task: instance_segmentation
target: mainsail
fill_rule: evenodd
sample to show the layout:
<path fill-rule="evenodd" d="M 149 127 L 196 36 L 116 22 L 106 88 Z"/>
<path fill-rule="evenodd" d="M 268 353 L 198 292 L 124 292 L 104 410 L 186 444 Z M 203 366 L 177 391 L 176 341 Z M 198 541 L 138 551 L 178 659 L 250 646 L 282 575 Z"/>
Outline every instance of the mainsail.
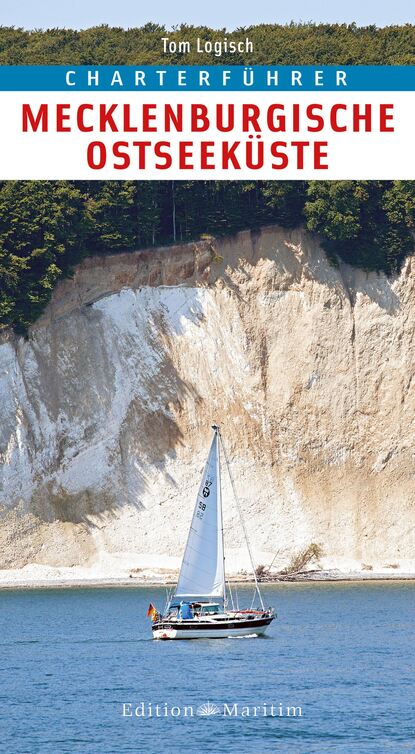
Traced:
<path fill-rule="evenodd" d="M 214 426 L 214 436 L 198 493 L 191 526 L 183 559 L 175 595 L 179 597 L 200 598 L 204 597 L 213 598 L 224 598 L 224 565 L 222 519 L 219 449 L 219 428 Z"/>

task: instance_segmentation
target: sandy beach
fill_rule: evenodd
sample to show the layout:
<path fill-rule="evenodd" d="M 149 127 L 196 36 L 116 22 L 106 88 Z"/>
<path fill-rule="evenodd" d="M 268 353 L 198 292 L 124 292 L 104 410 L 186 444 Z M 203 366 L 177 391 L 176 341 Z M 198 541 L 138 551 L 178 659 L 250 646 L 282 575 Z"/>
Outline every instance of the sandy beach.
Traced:
<path fill-rule="evenodd" d="M 173 587 L 177 582 L 178 573 L 176 569 L 162 568 L 136 568 L 113 575 L 107 572 L 100 572 L 95 568 L 54 568 L 33 564 L 20 569 L 0 570 L 0 590 L 21 589 L 25 590 L 36 589 L 78 588 L 141 587 L 158 586 Z M 272 579 L 265 579 L 260 583 L 273 584 L 319 582 L 348 582 L 352 583 L 367 582 L 377 582 L 408 581 L 415 580 L 415 573 L 398 569 L 385 569 L 374 571 L 343 571 L 338 569 L 326 570 L 313 570 L 292 576 L 280 576 L 274 574 Z M 247 584 L 254 582 L 251 574 L 241 572 L 230 575 L 228 581 L 232 584 Z"/>

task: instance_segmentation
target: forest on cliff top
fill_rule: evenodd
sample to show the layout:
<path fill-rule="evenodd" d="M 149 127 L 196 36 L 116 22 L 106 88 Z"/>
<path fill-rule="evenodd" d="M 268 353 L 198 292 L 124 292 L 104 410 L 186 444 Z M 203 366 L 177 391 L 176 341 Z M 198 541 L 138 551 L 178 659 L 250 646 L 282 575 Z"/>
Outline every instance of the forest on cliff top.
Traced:
<path fill-rule="evenodd" d="M 383 270 L 387 275 L 398 271 L 403 260 L 413 249 L 413 231 L 415 216 L 415 181 L 358 181 L 284 182 L 202 181 L 188 182 L 158 181 L 10 181 L 0 184 L 0 323 L 24 334 L 43 311 L 58 280 L 71 275 L 75 265 L 87 256 L 107 254 L 188 241 L 209 234 L 219 236 L 274 223 L 287 228 L 302 226 L 318 234 L 330 260 L 335 264 L 340 260 L 367 270 Z"/>
<path fill-rule="evenodd" d="M 85 257 L 198 239 L 202 234 L 223 235 L 272 223 L 288 228 L 303 226 L 318 235 L 333 265 L 340 259 L 366 270 L 378 270 L 390 275 L 398 271 L 405 257 L 412 252 L 415 217 L 415 181 L 257 181 L 253 182 L 179 181 L 10 181 L 0 183 L 0 328 L 9 326 L 24 334 L 45 308 L 59 279 L 71 275 L 75 265 Z M 143 27 L 126 30 L 104 26 L 83 30 L 57 29 L 27 31 L 0 26 L 0 65 L 50 64 L 73 65 L 217 64 L 330 65 L 372 64 L 415 65 L 415 26 L 367 27 L 321 24 L 259 25 L 227 33 L 228 39 L 236 41 L 247 36 L 254 42 L 254 53 L 225 55 L 219 58 L 197 52 L 162 54 L 161 37 L 167 35 L 171 40 L 222 39 L 226 31 L 182 25 L 169 32 L 165 27 L 150 23 Z"/>
<path fill-rule="evenodd" d="M 415 65 L 415 26 L 410 24 L 380 28 L 375 26 L 359 27 L 355 24 L 336 24 L 292 23 L 288 25 L 264 24 L 240 28 L 232 32 L 226 30 L 180 24 L 172 30 L 155 23 L 147 23 L 144 27 L 125 29 L 103 25 L 79 31 L 71 29 L 25 30 L 12 27 L 0 27 L 0 65 L 53 65 L 192 65 L 218 64 L 223 65 L 317 65 Z M 248 36 L 254 47 L 253 53 L 223 54 L 220 58 L 196 51 L 196 41 L 198 37 L 211 41 L 222 40 L 225 34 L 229 41 L 238 41 Z M 164 54 L 161 40 L 165 35 L 172 41 L 188 40 L 193 43 L 190 53 L 179 52 Z"/>

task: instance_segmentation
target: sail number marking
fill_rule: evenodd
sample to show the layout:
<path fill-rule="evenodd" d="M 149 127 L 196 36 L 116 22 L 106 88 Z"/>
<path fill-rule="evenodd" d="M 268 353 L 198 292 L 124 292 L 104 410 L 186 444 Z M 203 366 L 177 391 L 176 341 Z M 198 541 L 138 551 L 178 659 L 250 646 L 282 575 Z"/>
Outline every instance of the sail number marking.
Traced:
<path fill-rule="evenodd" d="M 196 513 L 196 518 L 202 519 L 204 515 L 206 508 L 206 503 L 200 500 L 198 505 L 198 509 Z M 202 494 L 204 498 L 209 497 L 210 493 L 210 488 L 212 484 L 212 481 L 207 479 L 202 490 Z"/>
<path fill-rule="evenodd" d="M 202 492 L 203 496 L 206 498 L 209 496 L 210 492 L 210 488 L 212 484 L 212 481 L 208 480 L 206 480 Z"/>

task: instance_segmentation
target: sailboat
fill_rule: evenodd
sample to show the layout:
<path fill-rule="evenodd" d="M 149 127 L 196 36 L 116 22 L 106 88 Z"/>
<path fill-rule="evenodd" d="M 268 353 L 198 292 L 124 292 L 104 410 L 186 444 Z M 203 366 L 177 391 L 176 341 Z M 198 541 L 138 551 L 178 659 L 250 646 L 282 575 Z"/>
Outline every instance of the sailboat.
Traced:
<path fill-rule="evenodd" d="M 223 443 L 219 426 L 213 424 L 214 435 L 198 492 L 192 520 L 184 553 L 177 585 L 161 615 L 151 603 L 148 614 L 152 619 L 153 639 L 185 639 L 238 637 L 263 634 L 275 617 L 273 607 L 265 608 L 257 579 L 252 554 L 227 455 Z M 255 587 L 254 597 L 250 609 L 241 609 L 233 604 L 233 596 L 230 588 L 231 604 L 229 605 L 226 587 L 221 486 L 221 448 L 225 458 L 247 545 L 252 567 Z M 257 607 L 253 608 L 255 598 L 258 602 Z"/>

